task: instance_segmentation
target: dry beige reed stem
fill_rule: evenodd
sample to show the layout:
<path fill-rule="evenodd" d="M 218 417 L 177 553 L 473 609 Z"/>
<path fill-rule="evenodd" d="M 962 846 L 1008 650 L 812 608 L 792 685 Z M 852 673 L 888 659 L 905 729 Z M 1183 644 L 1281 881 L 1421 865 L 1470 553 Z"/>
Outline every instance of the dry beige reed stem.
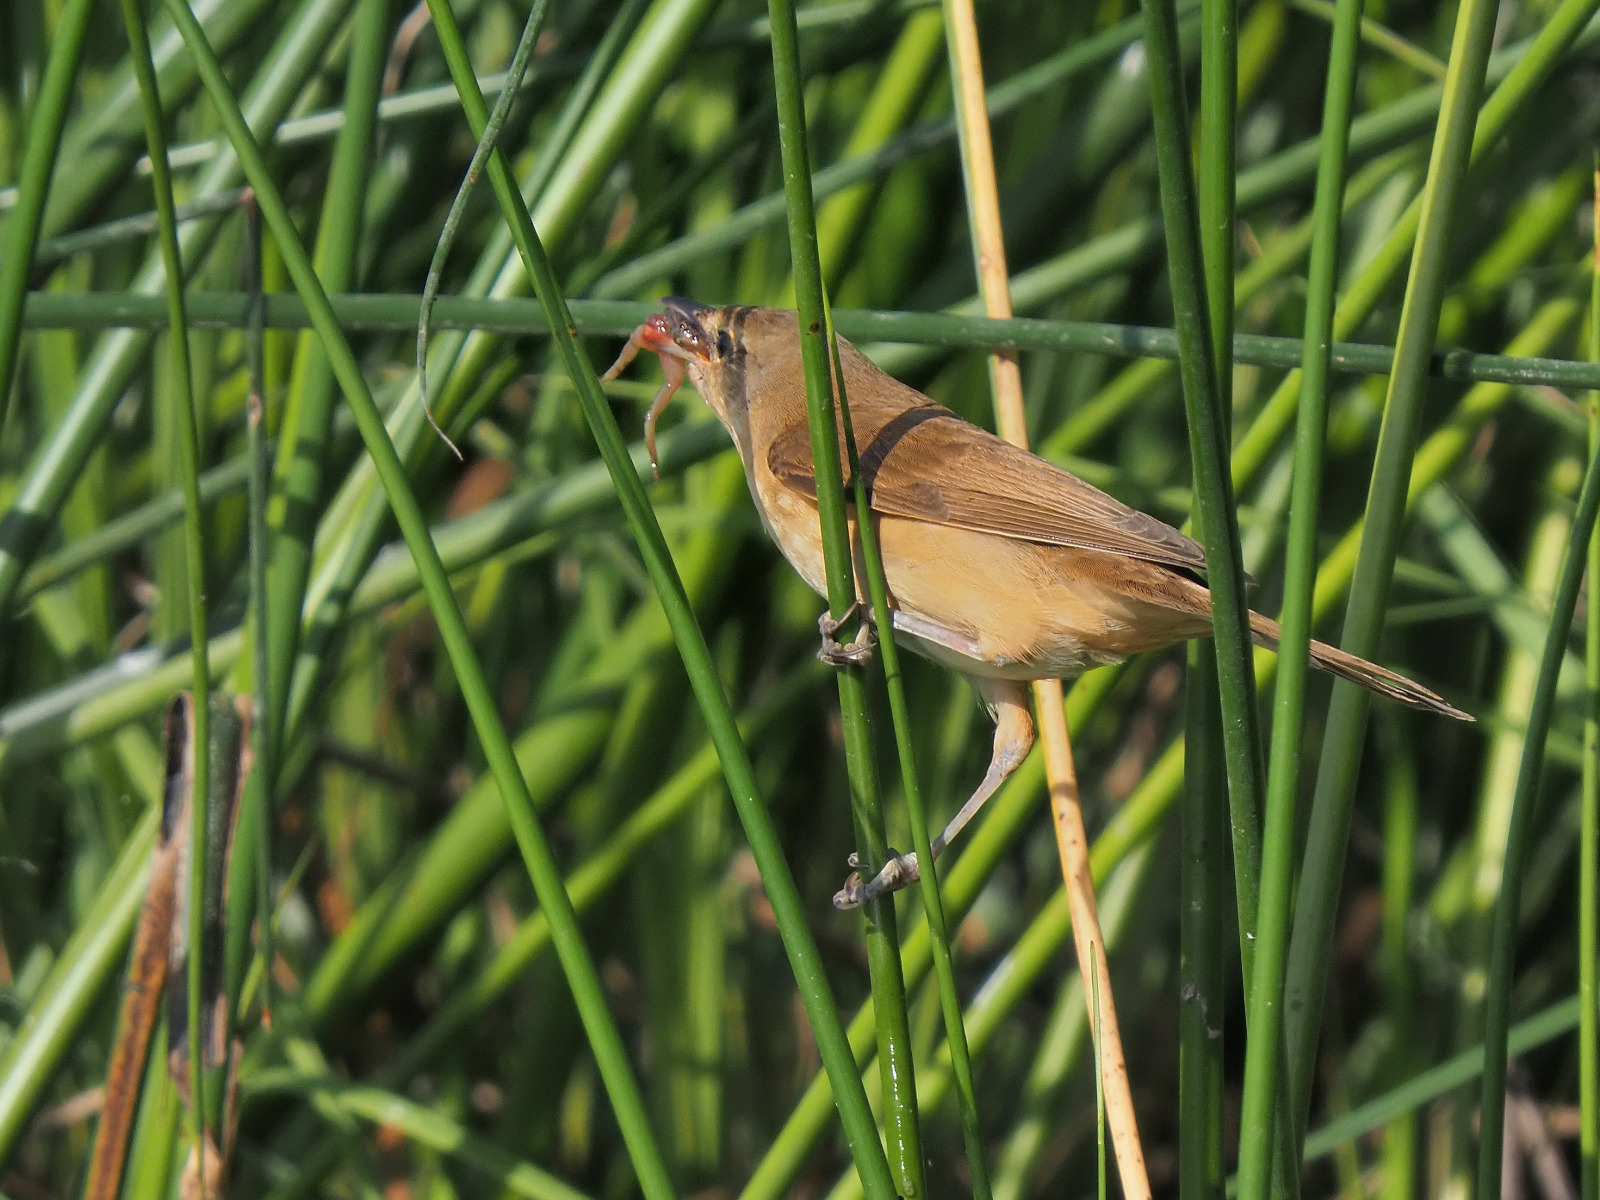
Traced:
<path fill-rule="evenodd" d="M 1039 732 L 1043 745 L 1055 833 L 1072 920 L 1072 930 L 1088 1006 L 1095 1006 L 1090 980 L 1097 973 L 1101 982 L 1096 1026 L 1101 1034 L 1106 1117 L 1126 1200 L 1150 1200 L 1151 1193 L 1124 1056 L 1089 865 L 1088 846 L 1059 680 L 1046 680 L 1033 685 Z M 956 103 L 960 112 L 961 146 L 980 290 L 988 317 L 1005 318 L 1012 316 L 1003 234 L 973 0 L 944 0 Z M 989 358 L 1000 436 L 1026 449 L 1028 440 L 1016 352 L 1002 349 Z"/>

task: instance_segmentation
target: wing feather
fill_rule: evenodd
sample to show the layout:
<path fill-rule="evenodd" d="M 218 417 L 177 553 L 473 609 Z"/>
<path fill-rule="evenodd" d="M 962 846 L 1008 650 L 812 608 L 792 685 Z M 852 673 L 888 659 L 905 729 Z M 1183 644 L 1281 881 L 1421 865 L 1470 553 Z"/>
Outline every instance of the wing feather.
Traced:
<path fill-rule="evenodd" d="M 1196 571 L 1206 569 L 1202 546 L 1159 520 L 1126 505 L 1066 471 L 979 428 L 915 393 L 918 402 L 907 406 L 904 395 L 889 395 L 890 403 L 861 405 L 852 389 L 851 410 L 872 509 L 880 514 L 963 528 L 1024 541 L 1105 551 Z M 808 428 L 799 422 L 771 441 L 767 467 L 786 487 L 815 498 L 815 483 Z"/>

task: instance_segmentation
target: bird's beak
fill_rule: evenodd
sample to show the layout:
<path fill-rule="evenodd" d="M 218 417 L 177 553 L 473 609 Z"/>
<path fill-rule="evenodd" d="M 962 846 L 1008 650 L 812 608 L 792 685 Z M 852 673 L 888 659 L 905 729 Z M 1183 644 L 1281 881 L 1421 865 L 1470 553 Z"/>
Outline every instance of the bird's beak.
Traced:
<path fill-rule="evenodd" d="M 651 321 L 656 325 L 650 348 L 688 359 L 709 360 L 712 354 L 714 340 L 704 324 L 703 317 L 715 311 L 712 307 L 682 297 L 667 297 L 662 300 L 666 310 Z"/>

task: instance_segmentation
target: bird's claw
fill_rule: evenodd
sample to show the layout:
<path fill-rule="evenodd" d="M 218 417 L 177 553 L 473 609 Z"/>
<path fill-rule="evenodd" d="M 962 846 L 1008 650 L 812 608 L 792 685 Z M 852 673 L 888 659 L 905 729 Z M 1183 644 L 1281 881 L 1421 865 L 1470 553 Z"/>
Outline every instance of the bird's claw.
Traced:
<path fill-rule="evenodd" d="M 853 605 L 835 622 L 826 611 L 818 618 L 818 626 L 821 637 L 821 645 L 818 651 L 818 660 L 835 667 L 864 664 L 871 659 L 877 643 L 873 619 L 869 609 L 861 609 L 859 605 Z M 860 621 L 856 637 L 849 643 L 840 643 L 836 636 L 840 628 L 859 611 Z"/>
<path fill-rule="evenodd" d="M 909 885 L 921 877 L 916 853 L 899 854 L 891 849 L 888 861 L 872 879 L 863 884 L 859 871 L 861 864 L 859 856 L 854 854 L 849 855 L 848 864 L 854 870 L 832 900 L 838 909 L 851 909 Z"/>

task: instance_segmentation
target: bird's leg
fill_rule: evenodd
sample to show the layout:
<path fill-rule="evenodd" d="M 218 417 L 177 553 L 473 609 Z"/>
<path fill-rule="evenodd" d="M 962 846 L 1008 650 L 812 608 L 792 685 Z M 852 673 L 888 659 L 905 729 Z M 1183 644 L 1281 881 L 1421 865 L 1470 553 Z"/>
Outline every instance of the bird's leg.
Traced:
<path fill-rule="evenodd" d="M 1034 743 L 1034 726 L 1029 708 L 1027 685 L 1017 681 L 981 678 L 974 683 L 997 725 L 991 760 L 982 782 L 930 847 L 935 858 L 959 834 L 1006 779 L 1023 761 Z M 875 877 L 864 883 L 855 869 L 834 898 L 835 907 L 851 908 L 917 881 L 921 873 L 916 853 L 897 855 L 891 850 L 891 857 Z M 852 854 L 848 863 L 853 869 L 861 866 L 857 856 Z"/>
<path fill-rule="evenodd" d="M 821 640 L 817 658 L 831 666 L 859 665 L 869 661 L 876 646 L 875 624 L 871 609 L 858 603 L 851 605 L 837 622 L 826 611 L 819 617 L 818 624 Z M 841 644 L 836 637 L 839 629 L 859 613 L 859 627 L 855 638 L 849 644 Z"/>

